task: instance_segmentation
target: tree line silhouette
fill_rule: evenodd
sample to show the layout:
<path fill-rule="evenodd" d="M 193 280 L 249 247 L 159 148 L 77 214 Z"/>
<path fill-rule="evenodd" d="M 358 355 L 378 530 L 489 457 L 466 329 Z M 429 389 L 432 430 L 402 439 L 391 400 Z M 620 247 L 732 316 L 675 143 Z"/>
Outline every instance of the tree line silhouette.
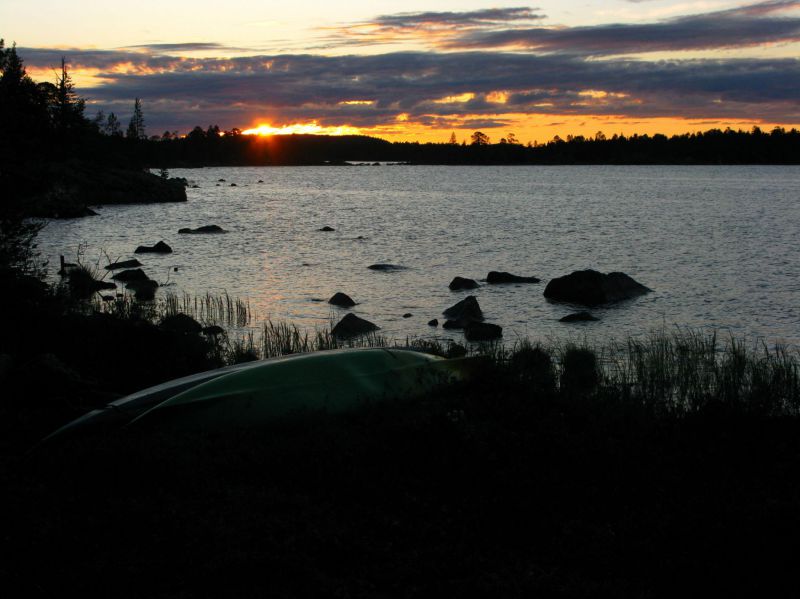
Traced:
<path fill-rule="evenodd" d="M 266 137 L 243 135 L 239 129 L 221 130 L 218 126 L 196 127 L 184 135 L 172 130 L 148 137 L 142 99 L 135 98 L 127 128 L 118 114 L 100 112 L 93 118 L 86 118 L 86 101 L 78 96 L 64 58 L 53 82 L 36 82 L 28 75 L 14 45 L 7 49 L 0 39 L 0 187 L 4 191 L 0 206 L 1 213 L 25 212 L 25 202 L 52 187 L 52 165 L 63 168 L 76 163 L 96 169 L 107 167 L 130 169 L 241 165 L 297 165 L 340 164 L 350 161 L 382 161 L 427 164 L 479 165 L 485 164 L 800 164 L 800 133 L 795 129 L 712 130 L 668 137 L 663 135 L 566 136 L 541 144 L 521 144 L 511 132 L 494 144 L 485 132 L 475 131 L 468 141 L 458 143 L 454 132 L 447 143 L 392 142 L 368 136 L 286 135 Z"/>

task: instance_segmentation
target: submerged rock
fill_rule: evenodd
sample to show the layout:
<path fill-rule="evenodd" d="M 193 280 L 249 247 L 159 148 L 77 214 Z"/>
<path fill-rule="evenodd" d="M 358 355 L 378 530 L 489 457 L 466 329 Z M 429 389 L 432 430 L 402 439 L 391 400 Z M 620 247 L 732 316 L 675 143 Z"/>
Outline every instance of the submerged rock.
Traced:
<path fill-rule="evenodd" d="M 349 312 L 332 330 L 331 334 L 336 337 L 344 338 L 357 336 L 369 333 L 380 329 L 380 327 Z"/>
<path fill-rule="evenodd" d="M 373 264 L 366 267 L 371 270 L 385 272 L 390 272 L 397 271 L 406 270 L 406 267 L 399 265 L 390 264 L 382 263 Z"/>
<path fill-rule="evenodd" d="M 226 231 L 217 225 L 206 225 L 194 229 L 190 228 L 182 228 L 178 230 L 178 234 L 209 234 L 226 233 Z"/>
<path fill-rule="evenodd" d="M 464 328 L 464 332 L 465 336 L 468 341 L 487 341 L 500 338 L 502 337 L 502 327 L 494 324 L 479 322 L 469 322 Z"/>
<path fill-rule="evenodd" d="M 345 308 L 349 308 L 355 306 L 356 304 L 352 298 L 346 294 L 341 292 L 336 292 L 328 301 L 328 303 L 334 305 Z"/>
<path fill-rule="evenodd" d="M 544 291 L 544 296 L 555 301 L 559 301 L 585 305 L 596 305 L 619 301 L 635 297 L 652 291 L 624 273 L 616 272 L 604 274 L 594 270 L 574 271 L 568 275 L 553 279 L 548 283 Z"/>
<path fill-rule="evenodd" d="M 490 284 L 521 283 L 536 283 L 540 282 L 540 279 L 533 277 L 527 277 L 514 275 L 507 272 L 492 271 L 488 273 L 486 281 Z"/>
<path fill-rule="evenodd" d="M 559 319 L 559 322 L 578 322 L 593 321 L 597 321 L 600 319 L 585 311 L 573 313 Z"/>
<path fill-rule="evenodd" d="M 139 246 L 135 249 L 134 253 L 140 254 L 141 253 L 172 253 L 172 248 L 167 244 L 164 241 L 160 241 L 153 246 Z"/>
<path fill-rule="evenodd" d="M 479 284 L 474 280 L 457 276 L 449 283 L 449 289 L 452 291 L 478 288 Z"/>
<path fill-rule="evenodd" d="M 104 268 L 107 270 L 128 269 L 138 267 L 143 265 L 137 260 L 132 258 L 132 260 L 118 261 L 108 265 Z"/>

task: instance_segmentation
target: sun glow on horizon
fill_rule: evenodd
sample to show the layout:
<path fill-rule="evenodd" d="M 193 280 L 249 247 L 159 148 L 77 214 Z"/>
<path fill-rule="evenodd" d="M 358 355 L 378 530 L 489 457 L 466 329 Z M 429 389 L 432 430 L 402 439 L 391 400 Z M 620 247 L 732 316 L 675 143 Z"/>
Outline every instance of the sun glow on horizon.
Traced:
<path fill-rule="evenodd" d="M 308 123 L 298 123 L 276 127 L 266 124 L 260 124 L 259 126 L 249 129 L 243 131 L 242 134 L 247 135 L 269 136 L 280 135 L 307 134 L 339 136 L 346 135 L 357 135 L 361 134 L 360 129 L 348 125 L 334 126 L 321 126 L 315 121 Z"/>

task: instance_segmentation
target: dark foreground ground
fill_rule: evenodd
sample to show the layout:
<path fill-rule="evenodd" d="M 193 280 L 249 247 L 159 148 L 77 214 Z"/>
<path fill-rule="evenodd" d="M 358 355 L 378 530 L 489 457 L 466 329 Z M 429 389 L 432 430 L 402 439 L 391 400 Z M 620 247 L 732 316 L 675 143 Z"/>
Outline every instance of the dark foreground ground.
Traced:
<path fill-rule="evenodd" d="M 318 416 L 268 429 L 215 435 L 120 432 L 41 447 L 29 454 L 11 447 L 2 458 L 3 518 L 1 579 L 5 597 L 99 596 L 130 597 L 254 597 L 583 596 L 653 597 L 721 595 L 762 596 L 794 588 L 800 528 L 800 427 L 795 419 L 755 417 L 715 410 L 682 418 L 658 416 L 607 397 L 547 393 L 489 371 L 483 383 L 410 404 L 374 407 L 343 417 Z"/>

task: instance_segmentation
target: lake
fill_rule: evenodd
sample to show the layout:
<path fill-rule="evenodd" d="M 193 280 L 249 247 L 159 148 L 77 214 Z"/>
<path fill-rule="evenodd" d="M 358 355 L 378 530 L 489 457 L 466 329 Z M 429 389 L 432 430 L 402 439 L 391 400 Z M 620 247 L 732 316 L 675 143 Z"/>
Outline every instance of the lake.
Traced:
<path fill-rule="evenodd" d="M 323 328 L 346 313 L 324 302 L 337 291 L 346 292 L 359 304 L 351 311 L 379 325 L 389 338 L 440 337 L 464 340 L 460 332 L 426 326 L 446 308 L 470 294 L 477 297 L 488 321 L 503 326 L 505 340 L 584 338 L 599 340 L 642 334 L 662 326 L 710 327 L 754 340 L 800 344 L 800 166 L 639 166 L 457 167 L 400 165 L 359 167 L 293 167 L 174 169 L 170 173 L 200 187 L 187 189 L 187 203 L 99 207 L 96 217 L 50 222 L 39 236 L 39 247 L 55 272 L 59 254 L 91 264 L 132 257 L 136 245 L 167 241 L 174 254 L 138 256 L 148 274 L 172 291 L 199 294 L 223 292 L 247 299 L 260 316 L 313 328 Z M 557 322 L 576 307 L 548 302 L 542 295 L 547 280 L 585 268 L 625 272 L 655 291 L 637 299 L 591 310 L 601 321 L 575 324 Z M 451 292 L 447 285 L 455 275 L 482 280 L 491 269 L 543 279 L 539 284 L 485 285 L 474 291 Z M 178 235 L 178 228 L 217 224 L 229 232 L 222 235 Z M 379 273 L 366 268 L 375 262 L 406 266 L 406 270 Z M 335 232 L 318 232 L 323 225 L 333 227 Z"/>

